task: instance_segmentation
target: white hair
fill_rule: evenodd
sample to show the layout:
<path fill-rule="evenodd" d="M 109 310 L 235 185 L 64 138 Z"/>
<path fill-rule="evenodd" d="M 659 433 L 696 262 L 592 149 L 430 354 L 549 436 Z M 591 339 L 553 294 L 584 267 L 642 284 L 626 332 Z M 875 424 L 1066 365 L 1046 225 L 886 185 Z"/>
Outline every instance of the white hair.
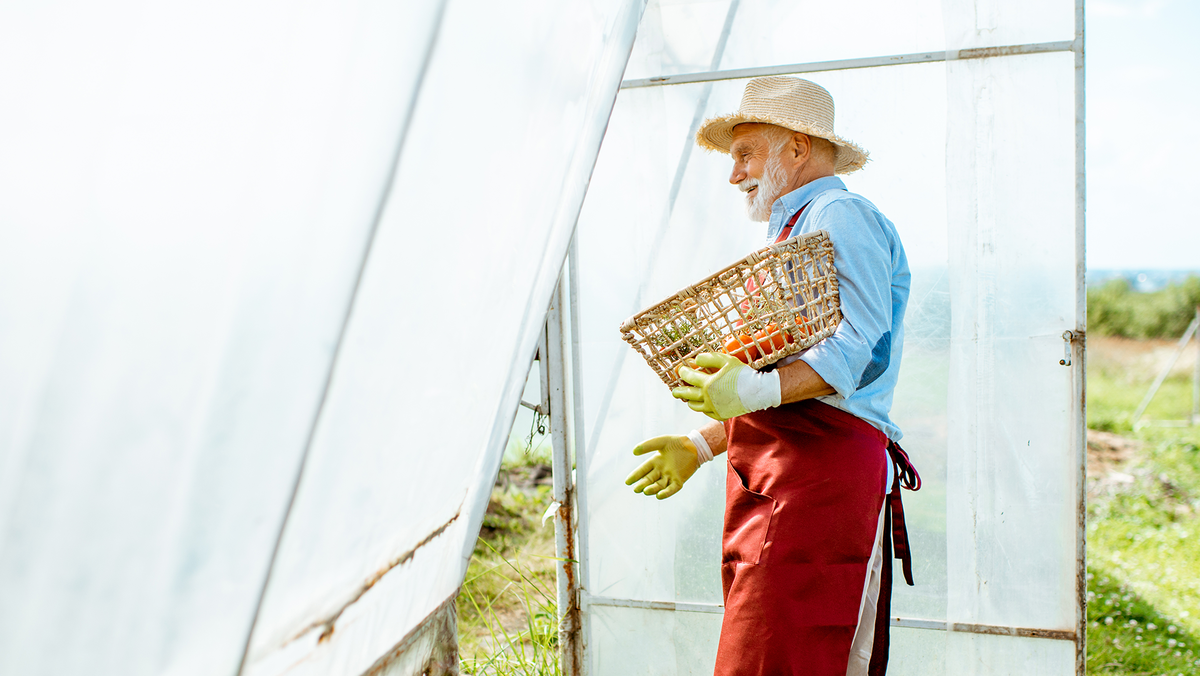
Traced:
<path fill-rule="evenodd" d="M 771 124 L 762 124 L 760 133 L 767 142 L 772 156 L 776 156 L 783 152 L 796 133 L 801 133 L 779 126 Z M 828 161 L 831 166 L 835 166 L 838 152 L 837 147 L 832 142 L 820 137 L 806 134 L 810 140 L 812 156 L 821 161 Z"/>
<path fill-rule="evenodd" d="M 781 154 L 794 137 L 795 132 L 780 126 L 769 124 L 765 124 L 760 127 L 760 132 L 763 138 L 768 144 L 771 156 L 776 156 Z"/>

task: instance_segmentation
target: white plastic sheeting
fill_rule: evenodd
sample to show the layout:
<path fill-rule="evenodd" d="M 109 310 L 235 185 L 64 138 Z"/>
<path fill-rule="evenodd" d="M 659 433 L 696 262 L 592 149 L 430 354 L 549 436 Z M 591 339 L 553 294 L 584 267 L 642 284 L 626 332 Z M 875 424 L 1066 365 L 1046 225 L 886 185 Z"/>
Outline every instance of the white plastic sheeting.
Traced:
<path fill-rule="evenodd" d="M 233 673 L 238 664 L 347 303 L 431 31 L 431 14 L 406 14 L 383 3 L 275 4 L 209 3 L 171 7 L 119 2 L 6 5 L 0 23 L 5 104 L 0 114 L 0 176 L 5 188 L 0 210 L 0 602 L 0 672 L 13 674 L 90 673 L 112 674 Z"/>
<path fill-rule="evenodd" d="M 629 0 L 399 3 L 365 1 L 304 3 L 49 3 L 0 9 L 0 147 L 0 439 L 0 674 L 236 674 L 256 619 L 246 673 L 356 674 L 383 665 L 393 648 L 459 587 L 522 386 L 643 5 Z"/>
<path fill-rule="evenodd" d="M 530 0 L 523 7 L 485 2 L 450 4 L 355 307 L 297 500 L 290 516 L 250 657 L 264 663 L 250 673 L 278 673 L 274 664 L 294 662 L 297 651 L 309 656 L 293 673 L 360 673 L 458 588 L 476 538 L 547 305 L 559 273 L 636 23 L 638 6 L 619 2 L 570 3 Z M 366 595 L 356 596 L 377 579 Z"/>
<path fill-rule="evenodd" d="M 1070 369 L 1057 365 L 1064 353 L 1063 330 L 1074 329 L 1075 293 L 1073 54 L 1057 53 L 955 63 L 949 67 L 948 84 L 963 115 L 953 115 L 949 129 L 947 168 L 952 250 L 971 254 L 951 258 L 951 377 L 948 390 L 950 444 L 947 519 L 950 618 L 955 621 L 1071 630 L 1075 628 L 1076 457 L 1068 452 L 1071 436 L 1072 387 Z"/>
<path fill-rule="evenodd" d="M 906 319 L 906 347 L 893 416 L 906 435 L 903 442 L 925 480 L 921 492 L 904 494 L 918 586 L 909 589 L 898 574 L 892 614 L 906 618 L 1059 632 L 1057 640 L 894 627 L 892 672 L 900 674 L 1069 674 L 1076 669 L 1077 567 L 1078 466 L 1072 369 L 1058 364 L 1064 353 L 1063 331 L 1077 329 L 1077 287 L 1074 54 L 1057 52 L 806 74 L 831 91 L 837 104 L 837 131 L 872 151 L 866 170 L 845 178 L 849 188 L 875 202 L 897 225 L 913 268 L 913 290 Z M 645 437 L 686 431 L 709 421 L 681 405 L 620 340 L 616 326 L 629 315 L 761 246 L 765 227 L 746 220 L 740 195 L 727 182 L 730 160 L 692 149 L 692 133 L 700 119 L 737 109 L 744 79 L 626 89 L 621 92 L 581 217 L 578 236 L 585 450 L 581 472 L 583 563 L 591 674 L 711 673 L 720 621 L 720 536 L 725 464 L 704 466 L 678 495 L 662 503 L 633 493 L 622 480 L 638 463 L 629 450 Z M 765 0 L 662 2 L 647 7 L 626 79 L 808 62 L 1073 40 L 1076 7 L 1072 2 L 903 3 L 858 2 L 803 5 Z"/>

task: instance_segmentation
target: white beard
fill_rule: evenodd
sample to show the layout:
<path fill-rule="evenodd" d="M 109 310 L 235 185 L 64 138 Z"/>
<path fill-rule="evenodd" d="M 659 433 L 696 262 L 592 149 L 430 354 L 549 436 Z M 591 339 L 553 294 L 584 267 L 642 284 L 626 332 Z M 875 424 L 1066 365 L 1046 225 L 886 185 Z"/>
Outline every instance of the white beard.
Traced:
<path fill-rule="evenodd" d="M 737 185 L 744 193 L 757 186 L 758 188 L 753 195 L 746 198 L 746 207 L 749 218 L 753 221 L 760 222 L 766 222 L 770 220 L 771 208 L 775 200 L 779 198 L 786 184 L 787 178 L 782 166 L 781 158 L 776 155 L 767 160 L 764 166 L 763 174 L 761 179 L 748 178 Z"/>

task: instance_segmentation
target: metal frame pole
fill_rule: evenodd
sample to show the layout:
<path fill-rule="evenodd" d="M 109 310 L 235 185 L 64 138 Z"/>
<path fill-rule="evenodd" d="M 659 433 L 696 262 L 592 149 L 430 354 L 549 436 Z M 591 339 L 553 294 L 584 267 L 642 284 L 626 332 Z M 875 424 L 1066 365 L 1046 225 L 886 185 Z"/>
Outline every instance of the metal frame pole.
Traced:
<path fill-rule="evenodd" d="M 908 64 L 929 63 L 1029 54 L 1071 51 L 1075 49 L 1076 40 L 1003 46 L 881 56 L 841 60 L 722 70 L 717 70 L 718 62 L 713 65 L 711 71 L 625 80 L 621 84 L 621 89 L 627 89 L 741 79 L 773 75 L 787 75 L 891 66 Z"/>
<path fill-rule="evenodd" d="M 569 306 L 565 275 L 561 275 L 546 316 L 544 363 L 544 401 L 548 404 L 552 447 L 552 470 L 555 517 L 556 573 L 560 663 L 563 676 L 574 676 L 581 673 L 582 651 L 581 647 L 577 560 L 575 545 L 575 490 L 568 442 L 569 426 L 567 386 L 567 365 L 563 311 Z"/>
<path fill-rule="evenodd" d="M 1075 0 L 1075 32 L 1073 44 L 1075 77 L 1075 183 L 1076 205 L 1075 225 L 1076 247 L 1076 326 L 1072 340 L 1073 421 L 1074 453 L 1078 467 L 1076 477 L 1077 514 L 1076 557 L 1076 676 L 1085 676 L 1087 659 L 1087 515 L 1086 382 L 1086 103 L 1085 0 Z"/>
<path fill-rule="evenodd" d="M 1188 326 L 1179 341 L 1171 358 L 1159 373 L 1133 415 L 1132 424 L 1136 429 L 1148 406 L 1182 354 L 1194 335 L 1200 335 L 1197 330 L 1200 325 L 1200 311 Z"/>
<path fill-rule="evenodd" d="M 587 461 L 582 384 L 582 354 L 580 342 L 579 311 L 579 282 L 577 240 L 572 238 L 567 257 L 567 303 L 565 310 L 568 320 L 563 324 L 570 329 L 569 351 L 567 355 L 571 384 L 568 391 L 571 397 L 572 415 L 569 421 L 575 467 L 572 477 L 584 479 L 575 481 L 575 529 L 578 579 L 577 583 L 578 603 L 580 607 L 580 674 L 584 676 L 590 672 L 588 645 L 591 635 L 590 614 L 587 610 L 586 598 L 589 581 L 588 525 L 587 498 Z"/>

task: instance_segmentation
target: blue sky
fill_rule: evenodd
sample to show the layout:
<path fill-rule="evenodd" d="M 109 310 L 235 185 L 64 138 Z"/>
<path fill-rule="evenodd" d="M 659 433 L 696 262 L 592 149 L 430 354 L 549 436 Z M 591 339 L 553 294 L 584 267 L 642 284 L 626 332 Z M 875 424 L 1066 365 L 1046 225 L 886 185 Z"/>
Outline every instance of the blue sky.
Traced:
<path fill-rule="evenodd" d="M 1086 7 L 1088 171 L 1088 264 L 1090 268 L 1200 269 L 1200 209 L 1196 203 L 1200 176 L 1200 0 L 1088 0 Z"/>

